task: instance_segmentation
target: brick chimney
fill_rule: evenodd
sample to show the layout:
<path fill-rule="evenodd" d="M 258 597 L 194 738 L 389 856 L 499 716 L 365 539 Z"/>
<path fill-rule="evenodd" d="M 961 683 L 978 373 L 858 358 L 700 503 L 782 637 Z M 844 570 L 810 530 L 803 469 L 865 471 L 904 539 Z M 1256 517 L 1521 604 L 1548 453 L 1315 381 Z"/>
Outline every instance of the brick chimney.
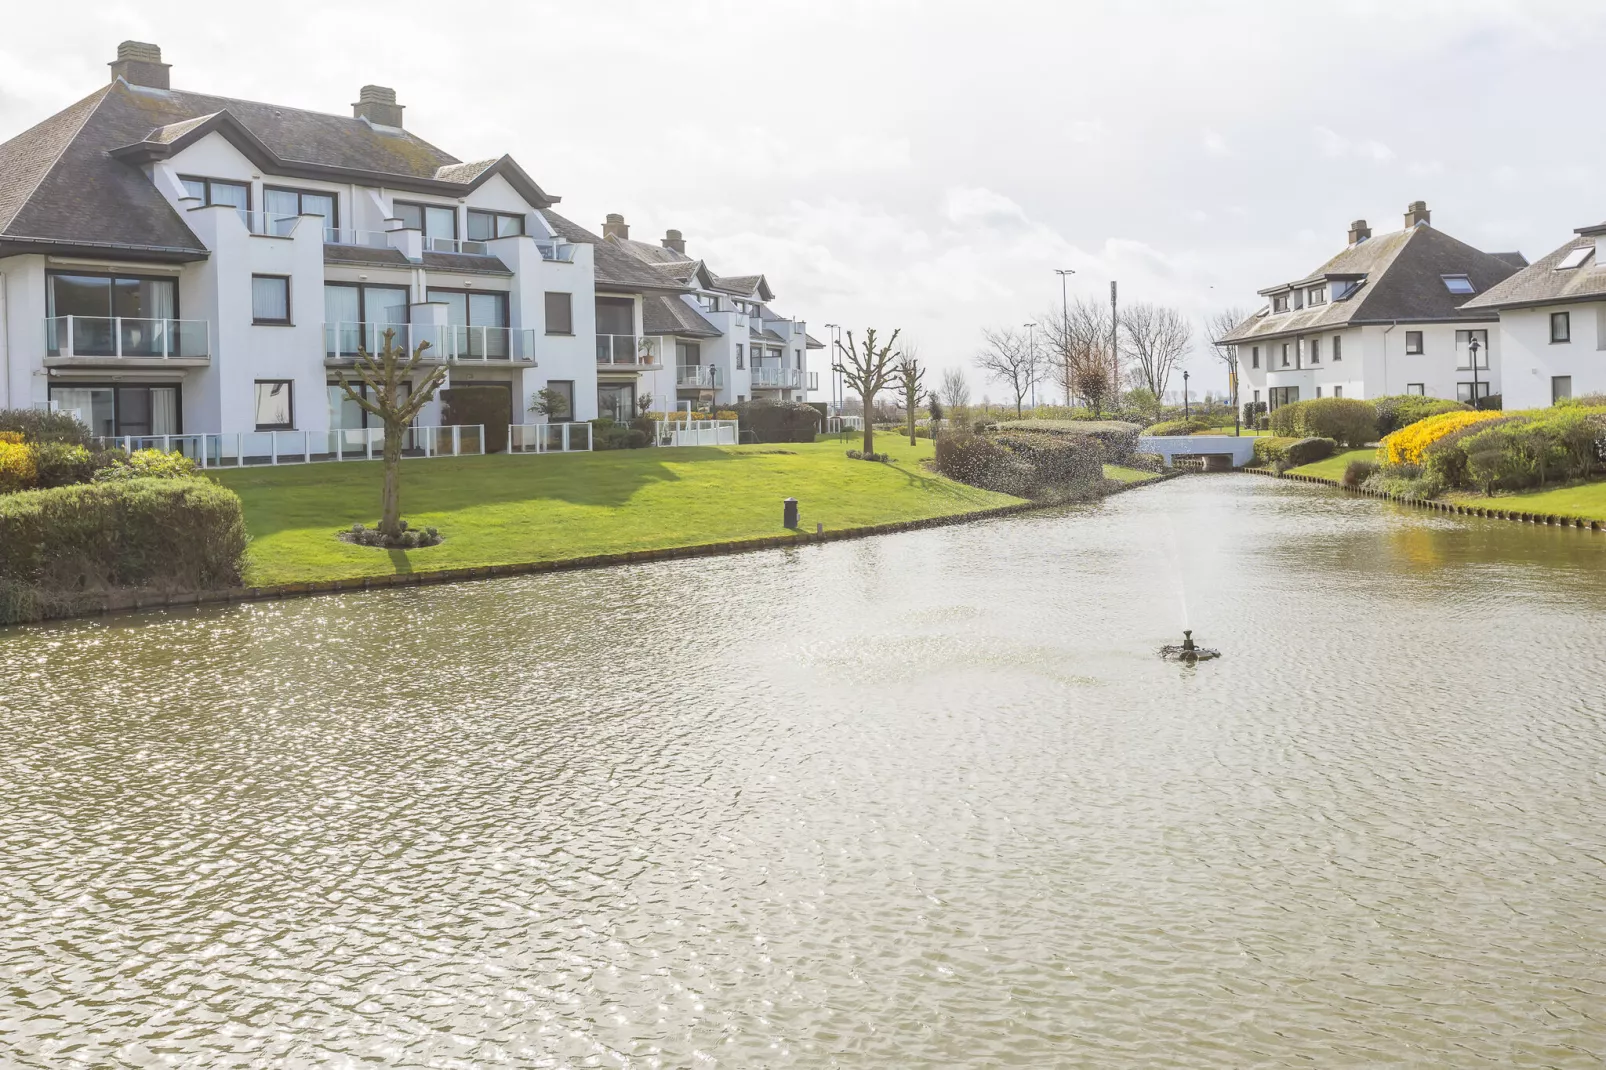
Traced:
<path fill-rule="evenodd" d="M 664 247 L 680 255 L 685 256 L 685 243 L 681 230 L 671 229 L 666 231 L 661 243 Z"/>
<path fill-rule="evenodd" d="M 1364 218 L 1353 221 L 1348 232 L 1348 244 L 1354 245 L 1371 237 L 1371 230 Z"/>
<path fill-rule="evenodd" d="M 1410 203 L 1404 217 L 1404 224 L 1406 229 L 1410 229 L 1419 223 L 1424 224 L 1430 223 L 1430 214 L 1425 201 L 1418 200 Z"/>
<path fill-rule="evenodd" d="M 602 227 L 604 236 L 623 240 L 629 240 L 629 228 L 622 215 L 618 213 L 608 213 Z"/>
<path fill-rule="evenodd" d="M 372 124 L 398 128 L 402 127 L 403 123 L 402 115 L 404 107 L 396 103 L 396 94 L 393 88 L 374 85 L 365 85 L 360 89 L 358 102 L 352 104 L 354 117 L 367 119 Z"/>
<path fill-rule="evenodd" d="M 160 47 L 154 44 L 129 40 L 118 44 L 117 58 L 109 63 L 112 82 L 121 79 L 131 85 L 162 89 L 170 89 L 169 65 L 162 62 Z"/>

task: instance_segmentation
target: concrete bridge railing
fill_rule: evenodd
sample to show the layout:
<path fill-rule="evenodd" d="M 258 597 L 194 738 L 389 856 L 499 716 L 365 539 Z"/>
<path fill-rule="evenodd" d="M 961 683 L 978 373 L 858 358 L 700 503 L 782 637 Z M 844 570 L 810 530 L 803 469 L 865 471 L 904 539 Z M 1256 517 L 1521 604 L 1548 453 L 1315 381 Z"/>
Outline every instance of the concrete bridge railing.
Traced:
<path fill-rule="evenodd" d="M 1253 460 L 1254 436 L 1210 435 L 1192 435 L 1188 436 L 1145 436 L 1138 439 L 1138 452 L 1161 454 L 1168 467 L 1172 464 L 1175 456 L 1226 455 L 1231 457 L 1233 467 L 1243 467 Z"/>

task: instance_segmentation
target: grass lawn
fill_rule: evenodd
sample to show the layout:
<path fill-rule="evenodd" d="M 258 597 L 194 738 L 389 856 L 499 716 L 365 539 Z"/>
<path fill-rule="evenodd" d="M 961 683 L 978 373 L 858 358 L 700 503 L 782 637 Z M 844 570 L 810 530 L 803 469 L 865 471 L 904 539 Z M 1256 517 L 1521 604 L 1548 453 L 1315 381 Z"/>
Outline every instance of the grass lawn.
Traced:
<path fill-rule="evenodd" d="M 1350 462 L 1356 460 L 1376 461 L 1377 447 L 1366 447 L 1361 449 L 1343 450 L 1324 460 L 1290 469 L 1290 473 L 1336 480 L 1341 480 L 1345 470 Z"/>
<path fill-rule="evenodd" d="M 219 481 L 239 493 L 251 536 L 245 582 L 260 585 L 570 558 L 604 553 L 741 540 L 782 534 L 782 498 L 799 499 L 802 529 L 839 529 L 957 514 L 1010 504 L 1019 500 L 947 480 L 918 464 L 933 455 L 930 439 L 913 446 L 894 435 L 877 435 L 876 447 L 892 455 L 891 465 L 849 460 L 841 441 L 778 445 L 631 450 L 573 454 L 517 455 L 404 460 L 401 467 L 403 516 L 414 526 L 438 526 L 446 540 L 438 546 L 408 551 L 390 551 L 342 543 L 334 534 L 356 522 L 377 523 L 382 463 L 353 462 L 217 471 Z"/>
<path fill-rule="evenodd" d="M 1449 500 L 1464 504 L 1542 514 L 1555 514 L 1594 520 L 1606 521 L 1606 481 L 1594 481 L 1559 488 L 1499 495 L 1487 498 L 1476 494 L 1458 493 L 1447 496 Z"/>
<path fill-rule="evenodd" d="M 1228 423 L 1222 426 L 1214 427 L 1199 434 L 1222 435 L 1234 435 L 1234 424 Z M 1240 427 L 1238 433 L 1240 437 L 1248 437 L 1269 436 L 1271 432 L 1253 430 L 1246 427 Z"/>
<path fill-rule="evenodd" d="M 1116 480 L 1122 483 L 1136 483 L 1158 478 L 1156 473 L 1138 469 L 1114 465 L 1104 465 L 1104 474 L 1106 478 Z"/>

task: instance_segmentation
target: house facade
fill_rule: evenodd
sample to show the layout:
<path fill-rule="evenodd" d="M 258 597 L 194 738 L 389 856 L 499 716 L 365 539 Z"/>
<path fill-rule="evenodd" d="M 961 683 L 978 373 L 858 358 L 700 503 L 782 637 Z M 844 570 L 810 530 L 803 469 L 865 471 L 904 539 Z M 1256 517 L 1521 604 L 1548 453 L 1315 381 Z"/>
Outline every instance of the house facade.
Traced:
<path fill-rule="evenodd" d="M 1265 402 L 1269 407 L 1321 397 L 1371 398 L 1397 394 L 1418 394 L 1467 400 L 1501 393 L 1502 349 L 1496 313 L 1469 304 L 1527 264 L 1518 253 L 1487 254 L 1432 228 L 1426 204 L 1419 201 L 1407 208 L 1404 230 L 1374 236 L 1364 219 L 1351 224 L 1344 249 L 1308 275 L 1258 291 L 1268 303 L 1219 341 L 1237 346 L 1241 401 Z"/>
<path fill-rule="evenodd" d="M 1504 358 L 1504 405 L 1509 409 L 1542 407 L 1576 395 L 1606 393 L 1606 315 L 1606 223 L 1579 228 L 1572 239 L 1470 302 L 1478 310 L 1498 313 L 1500 345 Z"/>
<path fill-rule="evenodd" d="M 128 41 L 119 46 L 108 85 L 0 147 L 0 407 L 54 406 L 75 412 L 98 434 L 123 436 L 295 430 L 319 436 L 371 420 L 339 391 L 360 346 L 374 352 L 387 332 L 410 349 L 428 342 L 425 360 L 447 364 L 449 387 L 480 386 L 505 397 L 508 423 L 544 422 L 529 406 L 542 390 L 558 400 L 552 420 L 631 416 L 644 393 L 675 397 L 676 338 L 656 319 L 664 301 L 696 301 L 703 280 L 680 280 L 560 216 L 556 203 L 512 158 L 463 162 L 406 130 L 393 90 L 365 85 L 347 117 L 176 90 L 156 46 Z M 442 422 L 438 399 L 418 417 L 422 426 Z"/>

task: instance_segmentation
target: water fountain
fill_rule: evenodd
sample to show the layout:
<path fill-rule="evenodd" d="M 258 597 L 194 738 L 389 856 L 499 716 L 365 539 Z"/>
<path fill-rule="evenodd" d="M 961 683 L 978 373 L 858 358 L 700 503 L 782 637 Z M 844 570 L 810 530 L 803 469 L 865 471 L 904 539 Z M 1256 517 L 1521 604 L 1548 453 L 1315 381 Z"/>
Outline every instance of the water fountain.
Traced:
<path fill-rule="evenodd" d="M 1179 645 L 1168 645 L 1161 648 L 1160 654 L 1164 659 L 1180 661 L 1192 664 L 1198 661 L 1220 658 L 1220 652 L 1214 649 L 1197 646 L 1192 638 L 1192 630 L 1185 630 L 1183 643 Z"/>

